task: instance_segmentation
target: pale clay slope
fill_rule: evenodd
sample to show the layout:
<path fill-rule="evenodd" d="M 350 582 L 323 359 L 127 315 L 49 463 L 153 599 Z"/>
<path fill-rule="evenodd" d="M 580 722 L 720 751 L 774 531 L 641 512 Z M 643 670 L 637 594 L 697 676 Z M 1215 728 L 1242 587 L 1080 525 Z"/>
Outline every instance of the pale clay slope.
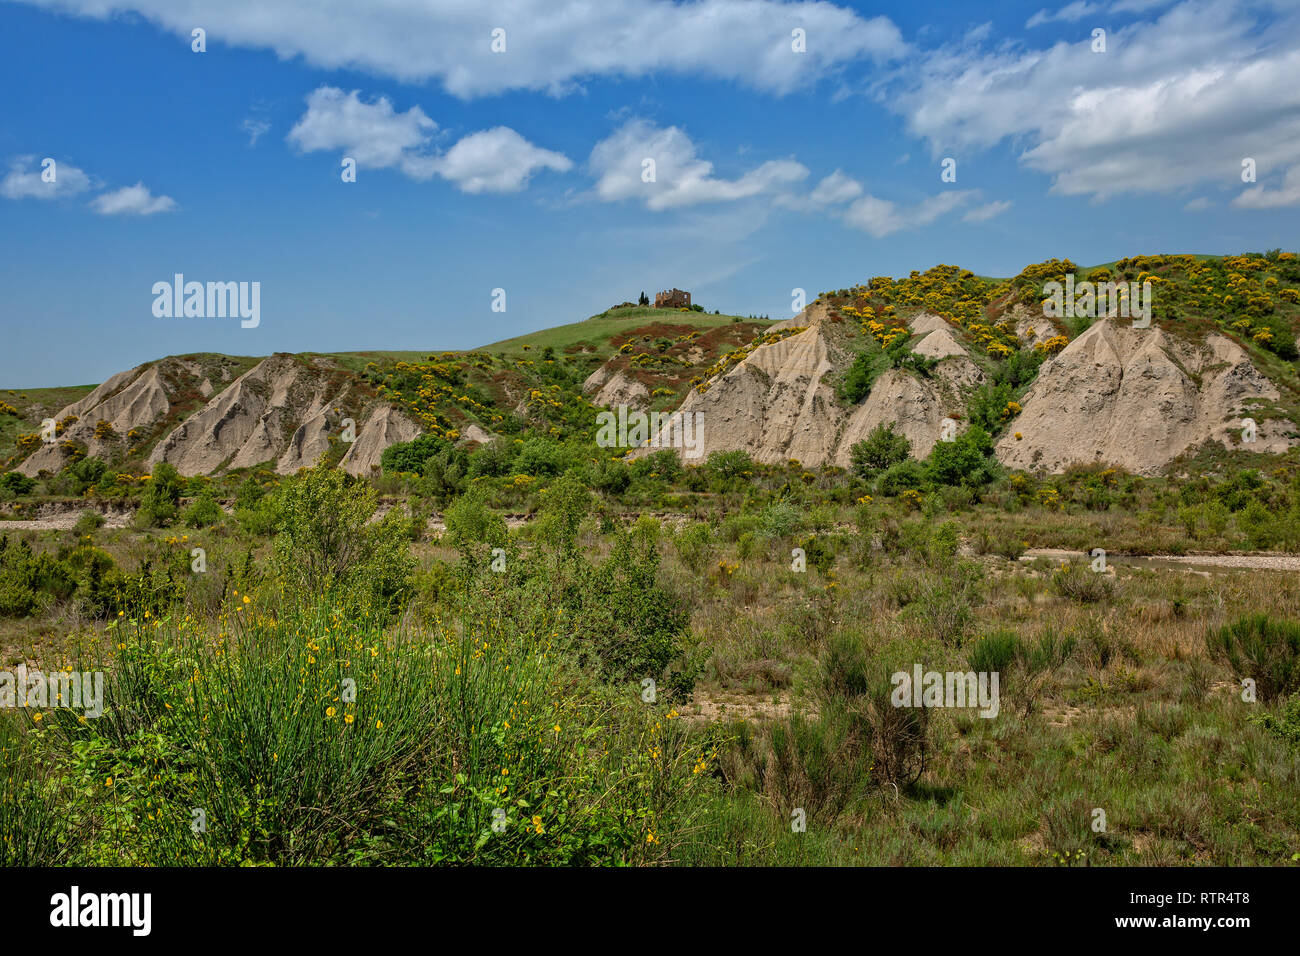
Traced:
<path fill-rule="evenodd" d="M 596 393 L 591 400 L 594 404 L 609 407 L 624 405 L 635 407 L 644 407 L 649 401 L 649 391 L 646 386 L 627 375 L 624 371 L 611 369 L 606 363 L 599 367 L 584 381 L 582 389 L 585 394 Z"/>
<path fill-rule="evenodd" d="M 1251 363 L 1245 351 L 1223 335 L 1209 335 L 1203 348 L 1172 340 L 1158 328 L 1139 330 L 1103 319 L 1043 366 L 1038 379 L 1023 400 L 1023 412 L 1013 421 L 995 449 L 1000 460 L 1011 467 L 1056 473 L 1077 462 L 1107 462 L 1144 474 L 1153 474 L 1175 457 L 1211 438 L 1230 446 L 1241 426 L 1254 401 L 1276 399 L 1279 393 Z M 912 321 L 912 332 L 923 335 L 913 349 L 940 362 L 929 379 L 892 369 L 879 376 L 865 402 L 849 410 L 839 406 L 827 374 L 845 368 L 851 357 L 830 343 L 820 330 L 827 310 L 816 304 L 778 327 L 807 329 L 772 345 L 758 347 L 731 370 L 711 381 L 706 393 L 690 392 L 678 411 L 701 413 L 700 438 L 704 457 L 713 451 L 741 449 L 760 462 L 850 465 L 850 448 L 880 423 L 889 423 L 910 440 L 914 457 L 925 458 L 937 440 L 943 418 L 962 414 L 966 392 L 985 378 L 942 317 L 921 314 Z M 1278 452 L 1289 446 L 1290 423 L 1258 420 L 1257 452 Z M 1044 320 L 1033 337 L 1042 339 L 1056 331 Z"/>
<path fill-rule="evenodd" d="M 279 353 L 254 366 L 160 440 L 146 461 L 150 467 L 165 460 L 187 476 L 274 462 L 277 473 L 288 474 L 313 465 L 330 446 L 330 437 L 341 435 L 345 408 L 357 408 L 356 383 L 344 377 L 340 385 L 334 370 Z M 115 375 L 80 400 L 57 413 L 56 421 L 72 415 L 78 418 L 59 438 L 84 444 L 89 456 L 110 457 L 119 446 L 94 437 L 95 426 L 101 420 L 109 422 L 120 439 L 133 429 L 152 429 L 172 411 L 171 395 L 177 383 L 187 383 L 206 398 L 215 389 L 195 363 L 168 358 Z M 340 463 L 351 474 L 368 474 L 379 468 L 382 452 L 394 442 L 411 440 L 421 432 L 417 424 L 385 403 L 368 400 L 357 417 L 356 438 Z M 33 477 L 42 469 L 59 470 L 67 457 L 57 443 L 42 446 L 18 467 L 22 473 Z M 229 380 L 229 370 L 222 368 L 222 379 Z"/>
<path fill-rule="evenodd" d="M 980 380 L 981 374 L 953 337 L 945 322 L 937 316 L 918 316 L 914 331 L 928 333 L 922 341 L 940 362 L 932 379 L 920 379 L 898 370 L 888 370 L 878 378 L 865 402 L 851 410 L 839 406 L 827 374 L 845 367 L 851 358 L 828 340 L 820 328 L 827 317 L 825 307 L 816 302 L 795 318 L 779 324 L 777 328 L 807 328 L 778 342 L 757 348 L 728 372 L 711 380 L 706 393 L 690 392 L 678 411 L 701 413 L 700 443 L 702 456 L 718 450 L 744 449 L 760 462 L 779 463 L 794 459 L 811 466 L 827 462 L 848 466 L 851 446 L 866 436 L 879 422 L 892 422 L 912 443 L 914 454 L 925 456 L 938 436 L 942 419 L 956 409 L 955 386 Z"/>
<path fill-rule="evenodd" d="M 88 456 L 106 455 L 112 447 L 107 441 L 95 437 L 95 428 L 100 420 L 110 423 L 117 435 L 124 436 L 133 429 L 150 427 L 169 412 L 171 407 L 162 373 L 175 370 L 165 361 L 118 373 L 77 402 L 61 410 L 54 418 L 57 422 L 73 415 L 79 419 L 59 436 L 59 441 L 74 441 L 86 446 Z M 57 471 L 63 466 L 66 457 L 59 443 L 44 444 L 21 463 L 17 470 L 29 476 L 34 476 L 42 469 Z"/>
<path fill-rule="evenodd" d="M 412 440 L 421 433 L 420 426 L 386 403 L 379 403 L 372 407 L 368 416 L 360 424 L 355 441 L 342 458 L 339 466 L 352 475 L 365 475 L 380 470 L 382 452 L 394 443 Z"/>
<path fill-rule="evenodd" d="M 1023 409 L 996 447 L 998 458 L 1010 467 L 1058 472 L 1075 463 L 1108 463 L 1142 474 L 1152 474 L 1179 455 L 1211 439 L 1235 448 L 1233 437 L 1241 434 L 1244 416 L 1258 419 L 1258 438 L 1251 451 L 1282 452 L 1292 443 L 1283 433 L 1291 429 L 1289 422 L 1264 421 L 1250 409 L 1254 402 L 1278 398 L 1278 391 L 1251 363 L 1246 352 L 1228 338 L 1212 333 L 1202 347 L 1174 340 L 1158 328 L 1136 329 L 1127 324 L 1101 319 L 1041 367 L 1038 378 L 1022 400 Z M 1200 377 L 1200 388 L 1191 376 Z"/>
<path fill-rule="evenodd" d="M 276 354 L 253 367 L 161 441 L 148 459 L 150 465 L 167 460 L 183 474 L 209 474 L 218 470 L 247 467 L 274 460 L 277 473 L 287 475 L 312 465 L 330 448 L 330 436 L 340 436 L 352 388 L 331 384 L 327 371 L 285 354 Z M 356 437 L 340 464 L 352 474 L 365 474 L 378 467 L 383 450 L 396 441 L 408 441 L 420 433 L 417 425 L 385 403 L 373 405 L 357 422 Z"/>

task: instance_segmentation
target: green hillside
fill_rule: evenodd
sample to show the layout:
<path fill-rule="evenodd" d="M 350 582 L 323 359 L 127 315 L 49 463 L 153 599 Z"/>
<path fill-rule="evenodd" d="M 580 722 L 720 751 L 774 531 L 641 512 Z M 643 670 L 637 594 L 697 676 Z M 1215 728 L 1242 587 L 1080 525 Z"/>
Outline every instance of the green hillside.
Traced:
<path fill-rule="evenodd" d="M 744 322 L 748 323 L 771 324 L 767 321 L 728 315 L 648 307 L 623 307 L 609 310 L 585 320 L 527 334 L 483 346 L 479 351 L 514 354 L 539 350 L 549 347 L 557 351 L 570 353 L 587 352 L 608 356 L 611 337 L 646 324 L 661 323 L 675 325 L 687 325 L 700 329 L 709 329 L 728 324 Z"/>

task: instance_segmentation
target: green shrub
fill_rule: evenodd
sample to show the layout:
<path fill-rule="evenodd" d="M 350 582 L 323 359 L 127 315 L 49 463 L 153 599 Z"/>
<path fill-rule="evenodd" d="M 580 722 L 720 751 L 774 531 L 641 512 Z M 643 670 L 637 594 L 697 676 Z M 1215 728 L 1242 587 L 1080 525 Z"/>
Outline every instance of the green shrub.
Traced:
<path fill-rule="evenodd" d="M 141 505 L 134 520 L 137 528 L 167 527 L 176 517 L 178 504 L 182 493 L 184 481 L 175 467 L 166 462 L 160 462 L 154 466 L 150 480 L 142 497 Z"/>
<path fill-rule="evenodd" d="M 962 485 L 976 487 L 987 484 L 996 477 L 998 467 L 993 456 L 993 443 L 988 433 L 979 424 L 973 424 L 952 441 L 940 441 L 935 444 L 925 462 L 926 475 L 934 483 L 944 485 Z"/>
<path fill-rule="evenodd" d="M 198 529 L 205 528 L 218 523 L 224 515 L 211 491 L 204 490 L 191 505 L 182 512 L 181 519 L 187 527 Z"/>
<path fill-rule="evenodd" d="M 1004 674 L 1015 661 L 1021 652 L 1021 641 L 1018 635 L 1012 631 L 1000 630 L 986 635 L 971 644 L 967 652 L 967 659 L 971 668 L 976 672 Z"/>
<path fill-rule="evenodd" d="M 421 494 L 438 503 L 445 503 L 463 492 L 468 482 L 468 455 L 463 449 L 446 443 L 422 462 L 420 470 L 421 479 L 418 486 Z"/>
<path fill-rule="evenodd" d="M 569 457 L 564 446 L 548 438 L 538 437 L 530 437 L 523 442 L 513 463 L 514 470 L 518 473 L 538 477 L 546 477 L 560 474 L 569 465 Z"/>
<path fill-rule="evenodd" d="M 814 535 L 802 541 L 801 546 L 805 552 L 807 563 L 822 573 L 827 573 L 835 564 L 835 552 L 828 544 L 826 538 Z"/>
<path fill-rule="evenodd" d="M 961 543 L 960 527 L 956 521 L 948 520 L 934 527 L 926 544 L 925 556 L 927 563 L 936 568 L 942 569 L 950 567 L 955 560 Z"/>
<path fill-rule="evenodd" d="M 508 531 L 505 520 L 487 507 L 484 490 L 472 486 L 466 493 L 454 501 L 444 512 L 444 518 L 447 540 L 460 554 L 463 563 L 476 567 L 484 566 L 492 549 L 506 547 Z"/>
<path fill-rule="evenodd" d="M 57 601 L 69 599 L 76 590 L 76 573 L 67 563 L 45 553 L 35 554 L 28 543 L 4 534 L 0 539 L 0 617 L 24 617 L 32 615 Z"/>
<path fill-rule="evenodd" d="M 788 537 L 798 532 L 803 527 L 803 520 L 798 509 L 785 500 L 771 502 L 759 515 L 758 535 L 768 539 Z"/>
<path fill-rule="evenodd" d="M 105 519 L 99 512 L 93 509 L 83 509 L 73 527 L 73 534 L 80 537 L 92 534 L 104 524 Z"/>
<path fill-rule="evenodd" d="M 107 463 L 97 458 L 89 457 L 77 461 L 67 467 L 66 474 L 68 481 L 68 492 L 73 495 L 80 496 L 100 482 L 107 471 Z"/>
<path fill-rule="evenodd" d="M 1293 694 L 1285 702 L 1278 713 L 1267 712 L 1248 716 L 1249 721 L 1258 725 L 1271 735 L 1295 745 L 1300 745 L 1300 694 Z"/>
<path fill-rule="evenodd" d="M 847 405 L 855 405 L 866 399 L 875 380 L 890 367 L 888 357 L 879 349 L 871 349 L 858 354 L 844 376 L 837 389 L 840 399 Z"/>
<path fill-rule="evenodd" d="M 1254 679 L 1260 699 L 1267 702 L 1300 689 L 1300 623 L 1276 618 L 1263 612 L 1239 618 L 1207 634 L 1207 648 L 1212 658 L 1226 662 L 1239 677 Z"/>
<path fill-rule="evenodd" d="M 950 571 L 942 573 L 922 573 L 914 579 L 915 597 L 904 612 L 907 618 L 919 621 L 926 635 L 950 646 L 960 645 L 974 623 L 974 607 L 980 600 L 980 576 L 978 567 L 968 563 L 960 563 Z"/>
<path fill-rule="evenodd" d="M 751 475 L 755 467 L 753 460 L 747 452 L 740 450 L 716 451 L 709 454 L 704 467 L 714 487 L 718 490 L 726 490 L 737 487 Z"/>
<path fill-rule="evenodd" d="M 0 497 L 19 497 L 29 494 L 36 486 L 35 480 L 17 471 L 10 471 L 0 475 Z"/>
<path fill-rule="evenodd" d="M 895 433 L 893 423 L 878 424 L 866 438 L 854 444 L 850 451 L 852 468 L 860 477 L 869 478 L 908 458 L 911 448 L 909 440 L 903 435 Z"/>
<path fill-rule="evenodd" d="M 282 581 L 306 595 L 345 595 L 362 603 L 369 601 L 393 610 L 410 595 L 410 578 L 415 565 L 407 543 L 408 535 L 399 509 L 390 510 L 381 521 L 370 523 L 378 504 L 374 490 L 340 470 L 320 465 L 287 481 L 279 494 L 278 522 L 272 564 Z"/>
<path fill-rule="evenodd" d="M 427 461 L 450 447 L 450 443 L 446 439 L 436 435 L 425 433 L 408 442 L 397 442 L 384 449 L 380 458 L 383 474 L 396 474 L 400 473 L 421 474 Z"/>
<path fill-rule="evenodd" d="M 908 490 L 923 490 L 928 484 L 928 476 L 925 466 L 920 462 L 910 458 L 890 467 L 877 479 L 876 488 L 878 494 L 882 496 L 895 497 Z"/>
<path fill-rule="evenodd" d="M 480 477 L 500 477 L 508 474 L 516 453 L 514 444 L 507 438 L 499 436 L 476 449 L 468 457 L 468 477 L 472 479 Z"/>
<path fill-rule="evenodd" d="M 548 545 L 557 557 L 570 557 L 576 552 L 579 529 L 590 511 L 592 503 L 592 495 L 576 476 L 567 474 L 554 482 L 546 491 L 543 496 L 535 531 L 539 538 Z"/>
<path fill-rule="evenodd" d="M 1106 573 L 1092 571 L 1089 566 L 1070 563 L 1063 565 L 1052 573 L 1051 586 L 1054 592 L 1060 596 L 1079 603 L 1094 603 L 1114 598 L 1116 588 L 1113 577 Z"/>
<path fill-rule="evenodd" d="M 703 573 L 710 562 L 713 552 L 713 532 L 707 524 L 699 523 L 692 523 L 674 535 L 674 545 L 679 558 L 685 567 L 697 575 Z"/>

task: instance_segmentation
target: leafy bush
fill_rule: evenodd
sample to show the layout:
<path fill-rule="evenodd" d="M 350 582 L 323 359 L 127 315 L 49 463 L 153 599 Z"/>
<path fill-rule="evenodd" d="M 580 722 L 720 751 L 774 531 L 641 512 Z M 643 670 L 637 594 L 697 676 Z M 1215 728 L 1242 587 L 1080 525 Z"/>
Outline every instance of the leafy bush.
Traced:
<path fill-rule="evenodd" d="M 967 653 L 967 659 L 971 668 L 977 672 L 1003 674 L 1015 661 L 1021 650 L 1021 640 L 1015 632 L 1004 630 L 999 630 L 983 636 L 972 644 Z"/>
<path fill-rule="evenodd" d="M 92 509 L 83 509 L 73 527 L 73 533 L 78 537 L 89 535 L 103 526 L 105 519 L 99 512 Z"/>
<path fill-rule="evenodd" d="M 446 439 L 436 435 L 425 433 L 408 442 L 398 442 L 385 448 L 381 456 L 381 465 L 384 474 L 406 473 L 419 474 L 423 472 L 426 461 L 448 448 L 450 444 Z"/>
<path fill-rule="evenodd" d="M 176 468 L 167 462 L 160 462 L 154 466 L 150 480 L 142 497 L 142 501 L 135 518 L 135 523 L 138 528 L 167 527 L 175 518 L 184 483 Z"/>
<path fill-rule="evenodd" d="M 508 439 L 500 436 L 476 449 L 468 457 L 468 477 L 472 479 L 480 477 L 500 477 L 508 474 L 515 455 L 513 443 Z"/>
<path fill-rule="evenodd" d="M 36 486 L 35 480 L 17 471 L 10 471 L 0 475 L 0 497 L 19 497 L 29 494 Z"/>
<path fill-rule="evenodd" d="M 1116 587 L 1113 577 L 1106 573 L 1092 571 L 1090 567 L 1069 563 L 1063 565 L 1052 573 L 1051 586 L 1054 592 L 1060 596 L 1079 603 L 1094 603 L 1114 598 Z"/>
<path fill-rule="evenodd" d="M 610 494 L 616 495 L 626 491 L 632 480 L 632 473 L 625 461 L 602 458 L 593 463 L 588 463 L 582 470 L 583 480 L 592 488 Z"/>
<path fill-rule="evenodd" d="M 570 474 L 556 480 L 544 494 L 537 524 L 536 532 L 557 557 L 571 558 L 577 550 L 577 539 L 581 524 L 590 511 L 592 500 L 591 494 L 578 478 Z"/>
<path fill-rule="evenodd" d="M 878 495 L 895 497 L 907 490 L 919 490 L 928 486 L 928 473 L 926 467 L 920 462 L 910 458 L 890 466 L 877 480 L 876 487 Z"/>
<path fill-rule="evenodd" d="M 211 491 L 204 490 L 196 499 L 181 515 L 181 519 L 187 527 L 198 529 L 208 527 L 220 521 L 224 515 Z"/>
<path fill-rule="evenodd" d="M 1017 391 L 1028 385 L 1037 376 L 1039 369 L 1046 358 L 1046 353 L 1035 349 L 1023 349 L 1014 353 L 1001 362 L 996 363 L 992 371 L 992 381 L 996 384 L 1004 384 Z"/>
<path fill-rule="evenodd" d="M 1260 726 L 1268 733 L 1294 745 L 1300 745 L 1300 694 L 1293 694 L 1285 702 L 1277 714 L 1269 712 L 1248 716 L 1248 720 Z"/>
<path fill-rule="evenodd" d="M 441 503 L 449 501 L 464 491 L 467 483 L 469 466 L 467 453 L 462 448 L 446 444 L 424 460 L 421 466 L 419 489 L 421 493 L 436 502 Z"/>
<path fill-rule="evenodd" d="M 828 572 L 833 566 L 835 562 L 835 552 L 827 543 L 826 538 L 814 535 L 802 541 L 800 546 L 804 550 L 808 564 L 823 573 Z"/>
<path fill-rule="evenodd" d="M 1300 622 L 1278 619 L 1264 612 L 1239 618 L 1207 634 L 1207 648 L 1212 658 L 1226 662 L 1239 677 L 1254 679 L 1260 699 L 1267 702 L 1300 689 Z"/>
<path fill-rule="evenodd" d="M 59 600 L 65 600 L 72 596 L 77 586 L 76 572 L 66 562 L 46 553 L 35 554 L 28 543 L 4 534 L 0 539 L 0 617 L 22 617 L 29 616 Z"/>
<path fill-rule="evenodd" d="M 890 367 L 888 358 L 882 350 L 869 350 L 858 354 L 840 382 L 837 390 L 840 398 L 846 405 L 856 405 L 865 399 L 876 379 Z"/>
<path fill-rule="evenodd" d="M 911 450 L 910 442 L 905 436 L 895 433 L 893 423 L 879 423 L 867 437 L 854 444 L 850 451 L 852 467 L 855 473 L 864 478 L 870 478 L 894 465 L 907 459 Z"/>
<path fill-rule="evenodd" d="M 393 508 L 380 522 L 370 523 L 377 508 L 377 497 L 372 488 L 337 469 L 321 466 L 306 471 L 285 483 L 280 492 L 277 534 L 274 544 L 273 567 L 282 580 L 305 595 L 334 595 L 393 608 L 409 595 L 414 561 L 410 554 L 400 512 Z"/>
<path fill-rule="evenodd" d="M 513 466 L 516 472 L 537 477 L 559 475 L 569 464 L 569 456 L 564 446 L 548 438 L 532 437 L 523 442 L 514 461 Z"/>
<path fill-rule="evenodd" d="M 1011 384 L 994 382 L 982 385 L 971 392 L 967 405 L 967 413 L 971 424 L 979 426 L 992 436 L 998 434 L 1007 423 L 1008 419 L 1003 413 L 1015 395 Z"/>
<path fill-rule="evenodd" d="M 463 563 L 477 567 L 486 563 L 487 556 L 493 548 L 504 548 L 507 540 L 507 527 L 504 519 L 487 507 L 484 490 L 472 486 L 466 493 L 452 503 L 444 513 L 446 536 L 450 544 L 459 552 Z"/>
<path fill-rule="evenodd" d="M 674 538 L 674 544 L 679 558 L 685 566 L 695 574 L 701 574 L 708 565 L 713 551 L 712 541 L 713 533 L 707 524 L 693 523 L 677 533 Z"/>
<path fill-rule="evenodd" d="M 940 441 L 935 444 L 925 463 L 926 476 L 937 484 L 977 487 L 990 483 L 996 476 L 998 467 L 993 456 L 993 443 L 988 433 L 977 424 L 973 424 L 950 442 Z"/>
<path fill-rule="evenodd" d="M 753 460 L 748 453 L 742 450 L 718 451 L 710 453 L 704 466 L 716 488 L 726 490 L 737 486 L 752 474 L 755 467 Z"/>
<path fill-rule="evenodd" d="M 758 516 L 758 532 L 760 536 L 769 539 L 786 537 L 795 533 L 803 527 L 803 520 L 799 511 L 787 501 L 779 500 L 769 504 Z"/>
<path fill-rule="evenodd" d="M 639 479 L 653 475 L 671 483 L 679 482 L 684 476 L 684 468 L 676 452 L 667 449 L 663 449 L 652 453 L 633 462 L 630 467 L 630 471 L 633 477 Z"/>

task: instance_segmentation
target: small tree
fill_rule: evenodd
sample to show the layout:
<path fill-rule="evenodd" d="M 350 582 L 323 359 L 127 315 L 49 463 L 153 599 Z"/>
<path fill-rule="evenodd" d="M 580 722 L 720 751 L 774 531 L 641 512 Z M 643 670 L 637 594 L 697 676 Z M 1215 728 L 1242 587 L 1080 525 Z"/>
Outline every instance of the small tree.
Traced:
<path fill-rule="evenodd" d="M 993 444 L 989 434 L 978 425 L 973 425 L 951 442 L 937 442 L 926 461 L 926 472 L 930 480 L 937 484 L 977 487 L 988 483 L 994 477 Z"/>
<path fill-rule="evenodd" d="M 504 519 L 487 508 L 484 492 L 478 487 L 472 486 L 467 492 L 458 498 L 445 510 L 444 517 L 447 539 L 459 553 L 466 568 L 479 568 L 485 563 L 487 555 L 492 548 L 504 547 L 507 540 L 507 529 Z"/>
<path fill-rule="evenodd" d="M 578 531 L 591 506 L 591 494 L 585 486 L 571 474 L 567 474 L 555 482 L 546 493 L 541 504 L 539 524 L 540 536 L 552 549 L 557 557 L 567 557 L 576 552 Z"/>
<path fill-rule="evenodd" d="M 870 478 L 894 465 L 907 459 L 911 450 L 910 442 L 906 437 L 895 432 L 893 423 L 880 423 L 872 430 L 867 437 L 855 443 L 850 450 L 851 464 L 855 473 L 864 478 Z"/>
<path fill-rule="evenodd" d="M 168 525 L 175 517 L 184 481 L 175 467 L 167 462 L 160 462 L 154 466 L 149 484 L 144 493 L 141 505 L 136 517 L 136 525 L 143 527 L 162 527 Z"/>
<path fill-rule="evenodd" d="M 372 598 L 389 605 L 405 595 L 414 567 L 400 513 L 393 509 L 377 524 L 370 521 L 378 507 L 375 490 L 339 470 L 320 464 L 287 482 L 278 495 L 278 532 L 274 545 L 273 566 L 282 579 L 311 595 L 332 594 L 351 599 Z"/>

